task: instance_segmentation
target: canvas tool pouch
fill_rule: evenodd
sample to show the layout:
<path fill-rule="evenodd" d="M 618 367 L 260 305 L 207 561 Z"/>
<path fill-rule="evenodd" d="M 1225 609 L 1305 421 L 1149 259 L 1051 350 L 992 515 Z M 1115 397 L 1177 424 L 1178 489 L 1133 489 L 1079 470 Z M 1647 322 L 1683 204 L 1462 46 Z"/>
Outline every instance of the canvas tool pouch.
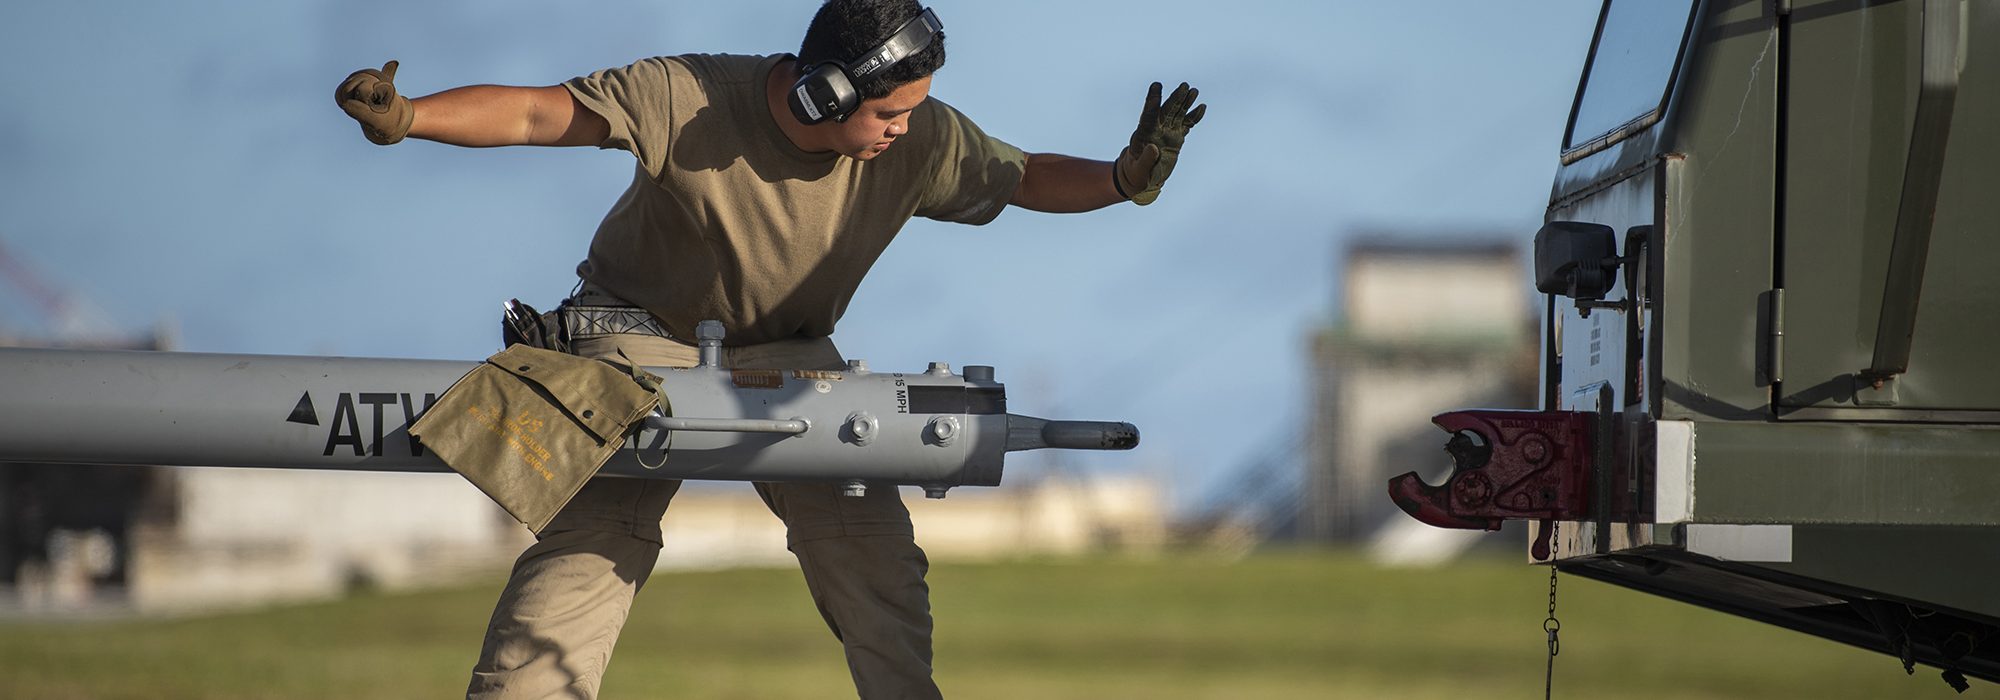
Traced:
<path fill-rule="evenodd" d="M 516 344 L 494 355 L 456 382 L 410 429 L 411 435 L 537 534 L 621 446 L 627 432 L 660 404 L 659 378 L 638 368 Z"/>

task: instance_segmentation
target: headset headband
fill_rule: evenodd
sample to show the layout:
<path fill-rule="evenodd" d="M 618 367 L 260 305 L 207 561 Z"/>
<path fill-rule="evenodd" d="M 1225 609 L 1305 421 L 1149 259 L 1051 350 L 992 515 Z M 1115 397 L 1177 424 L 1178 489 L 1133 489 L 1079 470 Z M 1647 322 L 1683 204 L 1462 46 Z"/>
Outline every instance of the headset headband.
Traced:
<path fill-rule="evenodd" d="M 849 64 L 847 70 L 851 80 L 860 80 L 888 67 L 927 47 L 942 26 L 931 9 L 925 8 L 920 15 L 908 21 L 880 45 Z"/>
<path fill-rule="evenodd" d="M 792 112 L 801 122 L 810 125 L 830 120 L 843 121 L 858 108 L 861 101 L 853 83 L 874 75 L 928 47 L 942 29 L 942 24 L 930 8 L 923 8 L 921 13 L 907 21 L 880 44 L 848 62 L 830 60 L 804 67 L 787 100 Z"/>

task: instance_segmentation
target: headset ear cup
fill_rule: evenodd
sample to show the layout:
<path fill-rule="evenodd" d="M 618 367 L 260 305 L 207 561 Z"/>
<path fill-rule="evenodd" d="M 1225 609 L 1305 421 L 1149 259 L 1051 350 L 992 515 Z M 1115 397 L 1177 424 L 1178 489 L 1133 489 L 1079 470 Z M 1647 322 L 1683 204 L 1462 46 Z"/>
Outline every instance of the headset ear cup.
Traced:
<path fill-rule="evenodd" d="M 836 66 L 827 66 L 829 72 L 826 82 L 830 89 L 828 102 L 833 106 L 829 117 L 836 121 L 843 121 L 857 110 L 860 102 L 858 94 L 844 70 Z"/>
<path fill-rule="evenodd" d="M 786 98 L 793 115 L 802 123 L 812 125 L 828 121 L 842 120 L 859 106 L 858 96 L 841 66 L 832 62 L 815 65 L 797 80 Z"/>
<path fill-rule="evenodd" d="M 815 71 L 806 71 L 794 83 L 787 94 L 787 104 L 797 120 L 804 124 L 811 125 L 823 120 L 825 116 L 813 103 L 812 93 L 815 86 L 813 82 Z"/>

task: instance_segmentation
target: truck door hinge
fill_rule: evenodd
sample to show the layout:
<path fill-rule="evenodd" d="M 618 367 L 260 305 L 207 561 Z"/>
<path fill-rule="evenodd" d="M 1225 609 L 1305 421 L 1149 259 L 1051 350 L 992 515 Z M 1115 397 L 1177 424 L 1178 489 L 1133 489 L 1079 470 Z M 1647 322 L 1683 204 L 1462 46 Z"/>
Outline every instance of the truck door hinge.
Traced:
<path fill-rule="evenodd" d="M 1766 311 L 1769 320 L 1767 344 L 1769 355 L 1767 361 L 1767 378 L 1772 385 L 1783 382 L 1783 374 L 1785 350 L 1785 339 L 1784 288 L 1773 288 L 1768 295 L 1768 307 Z"/>

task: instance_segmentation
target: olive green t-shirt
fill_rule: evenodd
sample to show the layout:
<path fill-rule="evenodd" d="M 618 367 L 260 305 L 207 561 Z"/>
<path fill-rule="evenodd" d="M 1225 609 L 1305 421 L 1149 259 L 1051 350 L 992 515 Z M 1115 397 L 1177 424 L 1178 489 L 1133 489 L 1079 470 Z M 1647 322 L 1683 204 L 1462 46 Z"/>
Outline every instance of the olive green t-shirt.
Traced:
<path fill-rule="evenodd" d="M 633 182 L 600 224 L 580 273 L 587 281 L 654 314 L 677 338 L 691 339 L 696 323 L 711 318 L 724 323 L 729 345 L 755 344 L 789 337 L 830 335 L 866 272 L 911 216 L 972 224 L 986 224 L 1004 209 L 1023 173 L 1025 157 L 1021 150 L 985 134 L 970 119 L 933 97 L 912 112 L 908 131 L 872 160 L 861 161 L 833 153 L 806 153 L 787 140 L 766 104 L 765 77 L 785 56 L 684 55 L 644 59 L 626 67 L 603 70 L 564 83 L 577 100 L 609 122 L 609 136 L 599 147 L 627 150 L 639 160 Z"/>

